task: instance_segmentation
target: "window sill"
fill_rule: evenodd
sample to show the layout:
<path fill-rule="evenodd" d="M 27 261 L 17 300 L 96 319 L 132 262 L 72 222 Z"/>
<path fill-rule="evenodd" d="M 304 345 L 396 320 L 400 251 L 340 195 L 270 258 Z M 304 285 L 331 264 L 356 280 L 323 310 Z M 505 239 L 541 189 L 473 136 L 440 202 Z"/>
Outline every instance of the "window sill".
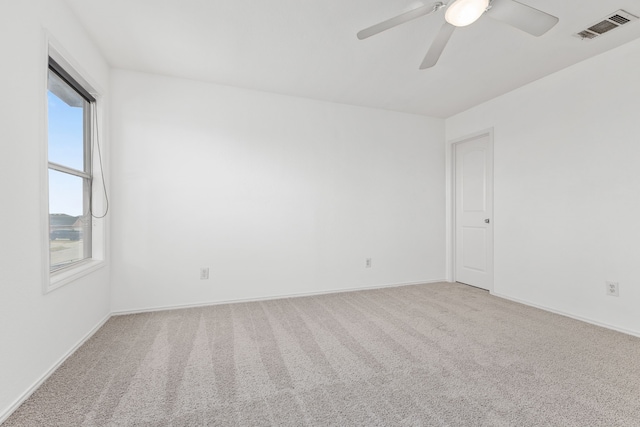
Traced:
<path fill-rule="evenodd" d="M 72 267 L 57 271 L 49 274 L 49 283 L 45 290 L 45 293 L 52 291 L 102 268 L 107 264 L 104 260 L 85 260 Z"/>

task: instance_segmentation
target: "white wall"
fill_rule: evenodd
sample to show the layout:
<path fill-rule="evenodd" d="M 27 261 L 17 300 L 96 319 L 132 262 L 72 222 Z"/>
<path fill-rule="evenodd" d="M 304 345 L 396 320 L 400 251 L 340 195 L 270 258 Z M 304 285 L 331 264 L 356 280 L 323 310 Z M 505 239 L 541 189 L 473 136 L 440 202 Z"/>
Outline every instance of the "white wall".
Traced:
<path fill-rule="evenodd" d="M 640 41 L 636 41 L 569 68 L 446 120 L 447 139 L 451 141 L 490 127 L 494 127 L 495 171 L 495 293 L 640 335 L 640 132 Z M 620 298 L 605 296 L 606 280 L 620 282 Z"/>
<path fill-rule="evenodd" d="M 255 298 L 444 279 L 444 121 L 413 115 L 320 102 L 186 80 L 116 70 L 111 74 L 113 162 L 116 166 L 113 185 L 113 310 L 120 311 Z M 210 280 L 199 280 L 199 267 L 210 267 Z M 363 267 L 368 256 L 374 261 L 371 270 Z"/>
<path fill-rule="evenodd" d="M 41 181 L 46 171 L 45 118 L 47 54 L 45 36 L 47 32 L 82 66 L 83 70 L 106 91 L 108 87 L 108 67 L 67 8 L 65 4 L 56 0 L 0 1 L 0 49 L 2 60 L 0 83 L 2 88 L 0 100 L 0 222 L 3 228 L 0 249 L 0 421 L 28 390 L 97 325 L 109 314 L 109 270 L 105 268 L 43 296 L 46 261 L 43 257 L 47 243 L 43 220 L 43 209 Z"/>

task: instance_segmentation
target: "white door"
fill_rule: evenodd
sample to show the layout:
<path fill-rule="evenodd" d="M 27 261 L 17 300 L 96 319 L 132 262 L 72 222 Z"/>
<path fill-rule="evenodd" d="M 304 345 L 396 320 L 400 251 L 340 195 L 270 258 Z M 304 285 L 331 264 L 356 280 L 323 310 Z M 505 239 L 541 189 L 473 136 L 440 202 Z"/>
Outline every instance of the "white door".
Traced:
<path fill-rule="evenodd" d="M 454 144 L 455 166 L 455 281 L 486 289 L 491 291 L 493 283 L 493 160 L 490 134 L 486 134 Z"/>

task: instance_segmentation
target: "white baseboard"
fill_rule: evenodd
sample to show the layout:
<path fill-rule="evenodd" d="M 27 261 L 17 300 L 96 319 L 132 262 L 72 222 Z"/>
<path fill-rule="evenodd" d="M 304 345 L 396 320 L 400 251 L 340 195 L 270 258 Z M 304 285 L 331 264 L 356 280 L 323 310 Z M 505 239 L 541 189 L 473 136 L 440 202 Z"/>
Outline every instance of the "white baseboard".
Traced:
<path fill-rule="evenodd" d="M 64 355 L 55 363 L 33 384 L 17 399 L 7 408 L 2 412 L 0 414 L 0 425 L 9 418 L 9 416 L 41 386 L 68 358 L 92 336 L 108 321 L 112 314 L 109 313 L 81 339 Z"/>
<path fill-rule="evenodd" d="M 633 336 L 640 337 L 640 331 L 636 331 L 618 327 L 610 324 L 583 317 L 559 310 L 523 300 L 498 293 L 491 292 L 491 295 L 518 303 L 536 308 L 556 314 L 567 317 L 587 323 Z"/>
<path fill-rule="evenodd" d="M 437 283 L 447 281 L 444 279 L 438 279 L 436 280 L 427 280 L 415 282 L 409 282 L 393 284 L 365 286 L 366 287 L 357 287 L 341 289 L 334 289 L 321 291 L 300 293 L 272 295 L 255 298 L 246 298 L 217 301 L 212 301 L 189 304 L 160 306 L 126 310 L 113 311 L 111 314 L 115 316 L 168 310 L 203 307 L 226 304 L 252 302 L 265 301 L 277 299 L 292 298 L 348 292 L 406 286 Z"/>

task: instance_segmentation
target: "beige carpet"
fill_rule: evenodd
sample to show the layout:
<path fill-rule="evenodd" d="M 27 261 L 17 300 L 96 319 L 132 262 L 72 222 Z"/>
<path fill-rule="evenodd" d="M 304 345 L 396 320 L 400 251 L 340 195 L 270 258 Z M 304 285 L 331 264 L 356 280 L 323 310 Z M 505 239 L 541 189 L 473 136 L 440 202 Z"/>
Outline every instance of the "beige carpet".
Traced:
<path fill-rule="evenodd" d="M 640 426 L 640 339 L 635 338 L 490 296 L 487 292 L 461 285 L 445 283 L 366 291 L 113 317 L 10 417 L 5 426 L 81 426 L 328 425 L 399 426 Z"/>

